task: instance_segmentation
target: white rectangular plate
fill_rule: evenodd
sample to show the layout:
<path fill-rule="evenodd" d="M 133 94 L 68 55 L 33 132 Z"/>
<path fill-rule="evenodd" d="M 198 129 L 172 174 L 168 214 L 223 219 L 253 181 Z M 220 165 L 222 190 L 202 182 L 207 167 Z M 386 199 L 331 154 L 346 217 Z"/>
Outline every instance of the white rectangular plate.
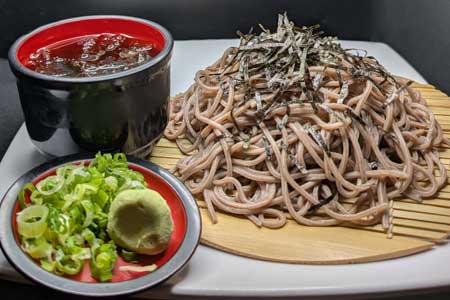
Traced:
<path fill-rule="evenodd" d="M 379 262 L 350 265 L 298 265 L 266 262 L 240 257 L 215 250 L 201 245 L 185 269 L 160 286 L 138 296 L 149 298 L 176 298 L 182 296 L 233 296 L 237 297 L 248 296 L 282 297 L 291 296 L 332 296 L 395 292 L 407 290 L 441 287 L 450 285 L 450 245 L 440 245 L 429 251 L 407 257 Z M 237 40 L 204 40 L 200 41 L 176 41 L 172 61 L 172 95 L 185 90 L 191 85 L 196 71 L 202 69 L 219 58 L 226 48 L 237 44 Z M 23 173 L 47 159 L 37 152 L 29 140 L 25 127 L 21 127 L 0 164 L 0 195 L 4 194 L 9 185 Z M 370 55 L 377 57 L 391 72 L 421 82 L 426 82 L 403 58 L 387 45 L 379 43 L 343 41 L 344 47 L 366 49 Z M 0 276 L 6 279 L 17 280 L 24 280 L 7 262 L 0 253 Z"/>

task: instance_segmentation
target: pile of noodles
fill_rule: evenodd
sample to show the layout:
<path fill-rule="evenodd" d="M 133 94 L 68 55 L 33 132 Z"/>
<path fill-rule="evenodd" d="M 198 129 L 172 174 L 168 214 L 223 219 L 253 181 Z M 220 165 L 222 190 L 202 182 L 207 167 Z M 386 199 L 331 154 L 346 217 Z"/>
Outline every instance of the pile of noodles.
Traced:
<path fill-rule="evenodd" d="M 433 114 L 420 94 L 409 86 L 411 82 L 392 76 L 372 57 L 341 48 L 336 39 L 322 36 L 316 27 L 297 27 L 284 15 L 280 15 L 277 31 L 272 33 L 261 26 L 261 34 L 240 34 L 241 42 L 239 48 L 229 48 L 217 62 L 196 74 L 195 83 L 185 92 L 174 97 L 171 101 L 170 121 L 165 133 L 166 138 L 175 141 L 186 157 L 178 161 L 174 170 L 194 195 L 203 197 L 212 220 L 216 222 L 216 210 L 246 217 L 257 225 L 272 228 L 283 227 L 288 216 L 303 225 L 324 226 L 346 223 L 369 225 L 381 222 L 386 229 L 392 228 L 392 199 L 403 197 L 418 200 L 433 196 L 447 181 L 446 169 L 438 157 L 437 145 L 448 142 Z"/>

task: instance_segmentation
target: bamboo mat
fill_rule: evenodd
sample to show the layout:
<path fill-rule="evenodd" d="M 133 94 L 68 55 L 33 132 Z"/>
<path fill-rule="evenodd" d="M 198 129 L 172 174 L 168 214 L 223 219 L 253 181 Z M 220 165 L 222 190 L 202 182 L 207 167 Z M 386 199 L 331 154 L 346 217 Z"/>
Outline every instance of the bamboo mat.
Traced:
<path fill-rule="evenodd" d="M 425 200 L 421 203 L 406 198 L 394 200 L 393 215 L 393 239 L 387 239 L 386 235 L 380 225 L 365 227 L 333 227 L 329 228 L 301 226 L 291 220 L 284 228 L 276 229 L 258 228 L 246 219 L 219 213 L 219 224 L 212 224 L 205 211 L 203 201 L 198 201 L 202 216 L 203 228 L 201 242 L 219 249 L 244 256 L 266 260 L 293 263 L 329 264 L 364 262 L 399 257 L 430 249 L 436 244 L 444 242 L 450 233 L 450 185 L 446 185 L 434 198 Z M 450 98 L 444 93 L 430 85 L 414 84 L 414 88 L 418 89 L 422 94 L 435 114 L 446 135 L 450 138 Z M 179 158 L 183 156 L 175 144 L 164 138 L 158 142 L 149 159 L 167 169 L 175 165 Z M 450 149 L 446 147 L 441 149 L 441 159 L 449 170 L 450 158 Z"/>

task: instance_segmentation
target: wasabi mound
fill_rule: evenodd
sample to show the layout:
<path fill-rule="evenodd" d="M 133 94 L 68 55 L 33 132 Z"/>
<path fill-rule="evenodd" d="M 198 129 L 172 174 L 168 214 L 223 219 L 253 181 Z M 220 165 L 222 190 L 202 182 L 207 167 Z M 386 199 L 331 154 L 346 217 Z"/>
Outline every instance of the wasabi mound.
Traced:
<path fill-rule="evenodd" d="M 170 209 L 166 202 L 158 192 L 148 189 L 141 189 L 137 190 L 126 190 L 118 194 L 112 203 L 109 212 L 107 230 L 110 237 L 117 245 L 123 248 L 137 253 L 149 255 L 154 255 L 162 252 L 166 249 L 173 231 L 173 224 Z"/>

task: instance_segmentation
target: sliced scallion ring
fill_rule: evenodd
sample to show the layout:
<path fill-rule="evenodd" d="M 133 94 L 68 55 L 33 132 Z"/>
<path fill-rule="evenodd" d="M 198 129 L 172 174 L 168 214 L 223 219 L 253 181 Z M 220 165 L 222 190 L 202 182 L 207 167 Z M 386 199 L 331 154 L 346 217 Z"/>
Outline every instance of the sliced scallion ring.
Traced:
<path fill-rule="evenodd" d="M 17 219 L 18 231 L 20 235 L 29 238 L 37 238 L 43 235 L 47 227 L 47 218 L 49 210 L 46 206 L 40 205 L 33 205 L 26 208 L 17 214 Z"/>
<path fill-rule="evenodd" d="M 72 257 L 68 256 L 64 256 L 60 259 L 56 259 L 56 269 L 61 272 L 65 274 L 72 275 L 78 274 L 81 270 L 83 266 L 83 261 L 80 259 L 73 259 Z"/>
<path fill-rule="evenodd" d="M 42 180 L 36 184 L 36 188 L 41 194 L 46 196 L 51 195 L 57 192 L 63 187 L 64 183 L 64 178 L 60 176 L 54 175 L 46 178 Z"/>

